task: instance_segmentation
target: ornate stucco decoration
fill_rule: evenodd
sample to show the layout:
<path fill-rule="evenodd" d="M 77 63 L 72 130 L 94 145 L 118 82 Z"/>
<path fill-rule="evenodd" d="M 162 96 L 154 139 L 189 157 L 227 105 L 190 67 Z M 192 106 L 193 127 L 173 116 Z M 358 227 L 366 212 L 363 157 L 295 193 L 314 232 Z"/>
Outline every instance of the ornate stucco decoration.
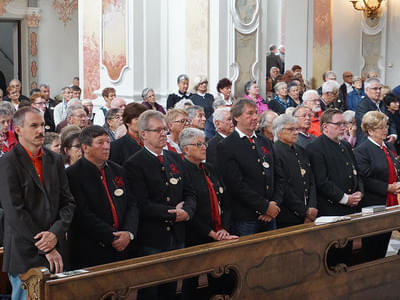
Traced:
<path fill-rule="evenodd" d="M 58 11 L 56 12 L 60 15 L 59 19 L 64 23 L 65 26 L 71 19 L 71 13 L 72 15 L 74 8 L 75 10 L 78 6 L 78 0 L 53 0 L 53 7 Z"/>
<path fill-rule="evenodd" d="M 0 0 L 0 16 L 4 14 L 6 11 L 5 6 L 10 2 L 15 0 Z"/>
<path fill-rule="evenodd" d="M 38 15 L 34 12 L 33 11 L 32 15 L 28 15 L 26 16 L 27 26 L 33 28 L 35 28 L 39 26 L 40 19 L 40 15 Z"/>

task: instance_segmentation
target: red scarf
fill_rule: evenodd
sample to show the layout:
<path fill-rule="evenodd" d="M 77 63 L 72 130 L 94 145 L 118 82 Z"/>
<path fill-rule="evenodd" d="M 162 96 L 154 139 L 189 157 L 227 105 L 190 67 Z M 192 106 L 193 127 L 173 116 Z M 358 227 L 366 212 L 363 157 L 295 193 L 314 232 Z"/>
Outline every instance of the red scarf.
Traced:
<path fill-rule="evenodd" d="M 393 161 L 392 160 L 389 155 L 387 150 L 386 147 L 382 147 L 385 154 L 388 166 L 388 184 L 391 184 L 397 181 L 397 176 Z M 393 206 L 398 204 L 397 195 L 393 194 L 394 193 L 387 192 L 387 206 Z"/>
<path fill-rule="evenodd" d="M 207 182 L 210 198 L 211 207 L 211 211 L 213 226 L 214 231 L 218 232 L 218 231 L 222 229 L 220 212 L 219 208 L 218 199 L 212 184 L 211 181 L 207 175 L 203 164 L 200 164 L 200 167 L 203 171 L 205 178 Z"/>

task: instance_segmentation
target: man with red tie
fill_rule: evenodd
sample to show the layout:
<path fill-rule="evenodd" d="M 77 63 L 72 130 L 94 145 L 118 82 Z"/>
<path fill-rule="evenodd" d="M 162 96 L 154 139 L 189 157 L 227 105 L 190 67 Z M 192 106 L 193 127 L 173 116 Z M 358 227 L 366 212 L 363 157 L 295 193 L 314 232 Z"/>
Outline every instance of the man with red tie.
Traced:
<path fill-rule="evenodd" d="M 138 220 L 138 215 L 136 203 L 128 199 L 122 167 L 113 162 L 108 160 L 110 149 L 109 136 L 103 127 L 95 125 L 85 128 L 80 135 L 80 141 L 84 156 L 72 166 L 66 170 L 70 185 L 71 191 L 77 202 L 77 208 L 69 235 L 71 242 L 71 260 L 74 268 L 80 268 L 103 264 L 129 258 L 129 245 L 136 235 Z"/>

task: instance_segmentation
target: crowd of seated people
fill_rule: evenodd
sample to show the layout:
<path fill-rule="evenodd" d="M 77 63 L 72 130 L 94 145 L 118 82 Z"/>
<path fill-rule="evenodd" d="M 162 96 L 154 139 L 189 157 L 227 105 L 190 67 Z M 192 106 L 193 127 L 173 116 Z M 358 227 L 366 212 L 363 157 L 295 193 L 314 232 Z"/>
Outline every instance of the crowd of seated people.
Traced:
<path fill-rule="evenodd" d="M 241 236 L 312 222 L 319 216 L 339 216 L 359 212 L 362 207 L 373 205 L 397 206 L 400 191 L 398 153 L 400 149 L 400 86 L 383 92 L 384 86 L 375 72 L 369 72 L 365 77 L 356 77 L 350 72 L 343 72 L 343 84 L 339 84 L 333 71 L 325 72 L 322 86 L 315 90 L 308 88 L 301 74 L 301 67 L 296 65 L 279 77 L 280 68 L 272 66 L 268 74 L 267 95 L 262 96 L 257 81 L 249 80 L 236 98 L 231 94 L 232 82 L 226 77 L 217 83 L 217 96 L 208 92 L 208 79 L 197 75 L 190 90 L 190 78 L 184 74 L 177 77 L 178 90 L 168 96 L 165 108 L 157 102 L 155 90 L 148 88 L 143 89 L 141 102 L 126 103 L 112 87 L 103 88 L 102 99 L 82 100 L 79 81 L 62 89 L 60 101 L 52 99 L 49 85 L 43 84 L 28 97 L 21 95 L 21 82 L 12 80 L 0 105 L 0 169 L 4 170 L 0 180 L 1 205 L 5 215 L 4 257 L 3 270 L 9 274 L 15 295 L 23 295 L 18 276 L 32 267 L 46 265 L 52 272 L 81 268 L 217 241 L 235 239 Z M 363 239 L 362 258 L 366 261 L 385 256 L 390 234 L 380 235 Z M 176 293 L 176 282 L 139 290 L 138 299 L 160 299 Z M 350 242 L 345 248 L 332 250 L 328 254 L 328 264 L 350 263 L 352 246 Z M 184 299 L 191 299 L 196 290 L 198 277 L 183 281 Z M 209 277 L 209 288 L 218 290 L 218 285 Z"/>

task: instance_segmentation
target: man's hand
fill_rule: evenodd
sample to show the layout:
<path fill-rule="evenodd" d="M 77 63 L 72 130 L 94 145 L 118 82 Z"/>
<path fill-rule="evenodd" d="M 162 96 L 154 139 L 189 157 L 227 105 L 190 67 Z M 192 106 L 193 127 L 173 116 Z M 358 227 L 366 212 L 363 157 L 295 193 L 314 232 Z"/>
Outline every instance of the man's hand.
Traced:
<path fill-rule="evenodd" d="M 224 229 L 222 229 L 217 232 L 213 231 L 215 230 L 210 231 L 210 232 L 208 235 L 212 238 L 217 241 L 226 240 L 238 239 L 239 237 L 235 235 L 231 235 Z"/>
<path fill-rule="evenodd" d="M 131 241 L 129 232 L 127 231 L 120 231 L 116 232 L 113 232 L 113 235 L 117 238 L 113 241 L 112 245 L 116 251 L 120 252 L 124 250 L 128 245 L 130 242 Z"/>
<path fill-rule="evenodd" d="M 174 214 L 174 213 L 176 214 L 176 218 L 175 222 L 177 222 L 186 221 L 189 217 L 188 213 L 184 210 L 180 208 L 175 208 L 177 209 L 172 209 L 168 210 L 168 213 Z"/>
<path fill-rule="evenodd" d="M 56 248 L 55 247 L 57 243 L 57 238 L 55 234 L 51 232 L 47 231 L 43 231 L 34 236 L 34 239 L 38 239 L 40 240 L 36 242 L 35 245 L 40 251 L 44 252 L 48 252 L 54 248 Z"/>
<path fill-rule="evenodd" d="M 319 211 L 315 208 L 310 207 L 308 210 L 307 208 L 305 222 L 303 223 L 307 223 L 312 222 L 316 219 L 318 212 Z"/>
<path fill-rule="evenodd" d="M 388 184 L 388 192 L 395 194 L 399 194 L 400 192 L 400 182 L 395 182 L 391 184 Z"/>
<path fill-rule="evenodd" d="M 46 258 L 49 263 L 50 267 L 50 272 L 54 272 L 53 271 L 54 268 L 56 274 L 57 273 L 63 272 L 63 261 L 61 256 L 59 253 L 56 249 L 53 249 L 52 251 L 45 255 Z"/>
<path fill-rule="evenodd" d="M 275 201 L 270 201 L 269 204 L 268 208 L 265 214 L 272 217 L 272 218 L 276 218 L 280 211 L 280 209 Z"/>
<path fill-rule="evenodd" d="M 387 137 L 387 141 L 393 144 L 395 143 L 396 139 L 394 135 L 390 135 Z"/>
<path fill-rule="evenodd" d="M 353 207 L 358 205 L 362 198 L 362 193 L 358 191 L 352 194 L 348 195 L 348 200 L 347 205 Z"/>
<path fill-rule="evenodd" d="M 272 219 L 272 217 L 268 215 L 264 214 L 265 215 L 260 215 L 258 218 L 259 221 L 266 222 L 270 222 Z"/>

